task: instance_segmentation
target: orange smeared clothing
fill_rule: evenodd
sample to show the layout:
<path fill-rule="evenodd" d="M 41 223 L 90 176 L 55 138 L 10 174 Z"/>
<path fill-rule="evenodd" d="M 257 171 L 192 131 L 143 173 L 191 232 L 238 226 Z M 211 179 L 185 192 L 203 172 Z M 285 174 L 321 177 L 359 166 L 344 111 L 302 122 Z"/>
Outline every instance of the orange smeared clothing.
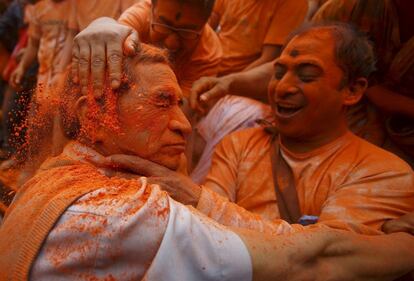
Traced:
<path fill-rule="evenodd" d="M 396 218 L 414 209 L 414 173 L 407 164 L 396 156 L 369 143 L 348 132 L 333 142 L 308 153 L 299 154 L 290 152 L 281 145 L 282 155 L 293 172 L 300 208 L 302 215 L 311 215 L 319 217 L 318 223 L 335 228 L 349 230 L 365 234 L 379 234 L 383 222 L 388 219 Z M 239 216 L 236 211 L 228 212 L 226 208 L 234 208 L 226 200 L 236 203 L 248 211 L 261 215 L 262 219 L 271 220 L 280 219 L 273 182 L 270 157 L 270 136 L 261 127 L 237 132 L 226 137 L 216 148 L 210 172 L 205 183 L 206 187 L 201 196 L 198 209 L 219 221 L 231 221 L 233 217 Z M 224 197 L 212 195 L 211 189 Z M 207 202 L 212 199 L 218 202 Z"/>
<path fill-rule="evenodd" d="M 191 53 L 181 54 L 173 61 L 173 68 L 178 80 L 180 86 L 183 92 L 184 96 L 188 99 L 193 82 L 204 76 L 217 76 L 219 64 L 222 56 L 222 50 L 220 42 L 217 36 L 208 24 L 203 27 L 202 32 L 196 47 Z M 151 0 L 141 0 L 141 1 L 128 9 L 123 13 L 119 19 L 120 23 L 127 25 L 133 28 L 138 32 L 141 42 L 151 44 L 150 32 L 151 10 Z"/>
<path fill-rule="evenodd" d="M 69 22 L 69 28 L 77 30 L 82 30 L 86 28 L 92 21 L 100 17 L 108 17 L 116 19 L 121 15 L 121 13 L 137 2 L 139 0 L 90 0 L 86 1 L 82 0 L 75 0 L 75 5 L 76 13 L 73 14 Z"/>
<path fill-rule="evenodd" d="M 100 169 L 93 165 L 106 163 L 106 158 L 89 147 L 76 142 L 70 142 L 60 156 L 50 159 L 43 164 L 38 174 L 19 190 L 16 199 L 8 210 L 3 224 L 0 230 L 0 280 L 40 280 L 44 281 L 65 280 L 215 280 L 251 281 L 252 269 L 249 253 L 243 242 L 236 234 L 170 198 L 167 193 L 160 190 L 159 186 L 147 183 L 146 178 L 136 176 L 129 179 L 117 177 L 111 168 Z M 239 259 L 231 259 L 235 255 Z M 113 177 L 105 176 L 112 173 Z"/>
<path fill-rule="evenodd" d="M 213 12 L 220 18 L 220 29 L 218 34 L 223 50 L 223 57 L 220 67 L 220 75 L 224 75 L 233 72 L 237 72 L 242 70 L 255 60 L 259 58 L 264 45 L 283 45 L 289 33 L 298 27 L 304 21 L 307 11 L 308 6 L 306 0 L 264 0 L 260 1 L 252 0 L 217 0 L 215 4 Z"/>
<path fill-rule="evenodd" d="M 72 2 L 67 0 L 66 1 L 56 2 L 49 0 L 44 0 L 35 4 L 29 24 L 29 28 L 28 32 L 29 36 L 35 39 L 40 40 L 39 45 L 38 56 L 39 66 L 37 83 L 40 88 L 45 88 L 57 74 L 61 73 L 65 70 L 67 65 L 62 63 L 63 57 L 63 50 L 69 34 L 68 21 L 74 11 L 73 10 Z"/>

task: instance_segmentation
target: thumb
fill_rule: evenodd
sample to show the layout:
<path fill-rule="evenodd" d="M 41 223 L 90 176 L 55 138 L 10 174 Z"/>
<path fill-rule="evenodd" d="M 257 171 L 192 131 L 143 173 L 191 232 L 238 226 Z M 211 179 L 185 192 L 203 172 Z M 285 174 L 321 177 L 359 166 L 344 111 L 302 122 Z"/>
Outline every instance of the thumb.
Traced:
<path fill-rule="evenodd" d="M 133 56 L 137 54 L 141 49 L 141 45 L 138 34 L 134 29 L 128 36 L 124 42 L 123 48 L 125 56 Z"/>

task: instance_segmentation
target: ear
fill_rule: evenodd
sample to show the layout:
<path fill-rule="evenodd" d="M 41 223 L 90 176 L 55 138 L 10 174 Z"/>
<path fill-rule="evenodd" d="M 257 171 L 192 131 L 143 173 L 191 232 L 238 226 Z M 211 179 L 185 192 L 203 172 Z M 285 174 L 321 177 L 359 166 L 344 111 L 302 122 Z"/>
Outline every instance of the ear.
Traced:
<path fill-rule="evenodd" d="M 358 78 L 350 85 L 349 85 L 344 97 L 343 104 L 347 106 L 350 106 L 355 104 L 359 102 L 363 96 L 367 88 L 368 84 L 367 78 L 362 78 Z"/>
<path fill-rule="evenodd" d="M 88 115 L 88 100 L 87 96 L 81 96 L 77 101 L 75 105 L 76 112 L 78 120 L 79 120 L 80 126 L 86 128 L 87 134 L 89 134 L 87 137 L 92 141 L 97 142 L 101 141 L 104 138 L 102 126 L 91 121 Z"/>
<path fill-rule="evenodd" d="M 88 109 L 87 102 L 87 97 L 85 96 L 81 96 L 77 101 L 75 105 L 76 114 L 80 124 L 85 124 L 85 122 L 87 119 L 87 107 Z"/>

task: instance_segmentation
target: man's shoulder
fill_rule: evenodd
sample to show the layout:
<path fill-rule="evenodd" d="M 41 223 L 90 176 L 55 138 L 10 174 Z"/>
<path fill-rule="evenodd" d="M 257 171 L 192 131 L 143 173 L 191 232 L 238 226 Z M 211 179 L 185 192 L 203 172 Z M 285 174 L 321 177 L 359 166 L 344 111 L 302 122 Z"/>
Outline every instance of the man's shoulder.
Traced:
<path fill-rule="evenodd" d="M 372 172 L 376 171 L 381 172 L 411 173 L 413 172 L 409 164 L 402 159 L 396 155 L 361 138 L 352 134 L 352 140 L 350 144 L 349 148 L 344 150 L 346 154 L 348 149 L 353 151 L 357 160 L 357 164 L 364 170 Z"/>
<path fill-rule="evenodd" d="M 223 54 L 221 43 L 217 35 L 214 31 L 207 23 L 203 29 L 203 30 L 199 41 L 196 48 L 193 53 L 190 59 L 192 63 L 201 64 L 206 62 L 210 64 L 215 62 L 219 63 Z"/>
<path fill-rule="evenodd" d="M 143 177 L 135 179 L 124 179 L 115 177 L 113 178 L 108 178 L 107 182 L 102 185 L 98 183 L 97 188 L 85 194 L 77 200 L 68 209 L 69 212 L 94 214 L 94 215 L 110 217 L 124 217 L 128 214 L 136 212 L 144 206 L 155 205 L 150 208 L 157 209 L 163 209 L 163 205 L 167 209 L 169 200 L 167 194 L 158 187 L 147 183 L 147 179 Z"/>
<path fill-rule="evenodd" d="M 233 146 L 234 149 L 239 151 L 254 150 L 261 148 L 268 148 L 271 139 L 271 135 L 265 131 L 264 127 L 253 127 L 255 128 L 250 128 L 237 131 L 230 134 L 223 138 L 221 145 L 225 147 L 229 145 Z"/>

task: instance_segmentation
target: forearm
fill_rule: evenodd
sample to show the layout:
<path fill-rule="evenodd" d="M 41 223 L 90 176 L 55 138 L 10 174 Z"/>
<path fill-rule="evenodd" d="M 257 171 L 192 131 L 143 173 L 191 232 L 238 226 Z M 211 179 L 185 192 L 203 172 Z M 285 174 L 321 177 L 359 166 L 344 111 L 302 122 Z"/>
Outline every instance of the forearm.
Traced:
<path fill-rule="evenodd" d="M 326 229 L 307 229 L 303 232 L 280 236 L 257 233 L 244 229 L 233 229 L 241 238 L 248 249 L 251 256 L 253 269 L 253 280 L 320 280 L 320 276 L 324 276 L 324 280 L 358 280 L 363 281 L 384 280 L 392 280 L 412 271 L 414 267 L 414 237 L 401 233 L 394 236 L 388 235 L 372 237 L 357 235 L 345 232 Z"/>
<path fill-rule="evenodd" d="M 223 196 L 209 189 L 204 187 L 201 192 L 198 203 L 197 208 L 202 213 L 223 225 L 231 227 L 236 227 L 248 229 L 263 233 L 267 233 L 276 235 L 293 232 L 304 229 L 302 226 L 297 224 L 291 225 L 285 221 L 280 219 L 271 221 L 265 219 L 259 215 L 248 211 L 236 204 L 231 202 Z"/>
<path fill-rule="evenodd" d="M 375 86 L 368 89 L 366 94 L 370 101 L 375 105 L 382 111 L 392 114 L 400 114 L 408 117 L 414 119 L 414 99 L 404 96 L 396 92 L 389 90 L 384 87 L 380 86 Z"/>
<path fill-rule="evenodd" d="M 243 71 L 247 71 L 255 68 L 259 66 L 272 61 L 278 57 L 279 57 L 281 52 L 282 46 L 280 45 L 264 45 L 262 49 L 262 51 L 260 57 L 247 66 Z"/>
<path fill-rule="evenodd" d="M 345 272 L 350 273 L 349 280 L 393 280 L 414 270 L 414 237 L 405 233 L 398 233 L 390 235 L 372 236 L 367 236 L 348 234 L 344 232 L 336 239 L 331 240 L 325 250 L 322 259 L 326 261 L 331 267 L 333 272 Z"/>
<path fill-rule="evenodd" d="M 232 74 L 228 75 L 226 79 L 231 79 L 230 88 L 230 92 L 236 95 L 248 97 L 267 102 L 267 93 L 268 85 L 270 81 L 273 74 L 273 63 L 269 62 L 247 71 Z"/>
<path fill-rule="evenodd" d="M 88 27 L 92 26 L 99 25 L 107 23 L 116 23 L 118 22 L 114 19 L 110 17 L 102 17 L 98 18 L 92 21 L 88 26 Z"/>
<path fill-rule="evenodd" d="M 19 64 L 19 68 L 20 66 L 24 71 L 27 70 L 30 65 L 36 60 L 39 47 L 39 40 L 32 38 L 30 38 L 29 41 L 28 45 L 25 51 Z"/>

